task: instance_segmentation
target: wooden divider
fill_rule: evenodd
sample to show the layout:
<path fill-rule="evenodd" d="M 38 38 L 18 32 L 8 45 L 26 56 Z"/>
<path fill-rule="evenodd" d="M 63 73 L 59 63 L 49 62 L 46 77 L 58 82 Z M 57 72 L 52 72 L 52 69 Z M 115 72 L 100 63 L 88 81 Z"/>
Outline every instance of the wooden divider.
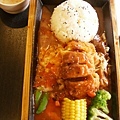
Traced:
<path fill-rule="evenodd" d="M 30 3 L 29 9 L 28 24 L 28 29 L 27 33 L 26 46 L 25 60 L 24 73 L 23 86 L 22 101 L 22 107 L 21 116 L 21 120 L 28 120 L 29 116 L 28 117 L 29 113 L 29 103 L 30 87 L 30 77 L 31 69 L 32 53 L 32 45 L 33 37 L 34 29 L 35 13 L 37 0 L 31 0 Z"/>
<path fill-rule="evenodd" d="M 111 13 L 112 19 L 113 31 L 114 43 L 115 51 L 116 61 L 116 65 L 117 79 L 118 90 L 118 94 L 119 108 L 119 120 L 120 118 L 120 45 L 119 41 L 120 43 L 119 39 L 118 30 L 117 22 L 117 18 L 115 8 L 115 0 L 110 0 Z"/>

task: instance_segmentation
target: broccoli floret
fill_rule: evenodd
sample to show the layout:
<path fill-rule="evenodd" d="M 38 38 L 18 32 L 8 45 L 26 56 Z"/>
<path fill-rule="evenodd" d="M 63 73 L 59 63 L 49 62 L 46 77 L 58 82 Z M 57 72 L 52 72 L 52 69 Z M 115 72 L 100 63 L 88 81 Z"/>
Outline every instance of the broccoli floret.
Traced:
<path fill-rule="evenodd" d="M 109 112 L 108 105 L 107 104 L 107 100 L 110 100 L 111 98 L 111 96 L 109 92 L 103 89 L 104 90 L 101 90 L 97 91 L 96 95 L 93 99 L 91 105 L 93 107 L 98 109 L 102 109 L 107 115 Z"/>
<path fill-rule="evenodd" d="M 93 99 L 91 103 L 91 105 L 88 111 L 88 119 L 91 120 L 103 120 L 100 118 L 103 117 L 104 118 L 104 115 L 107 116 L 106 114 L 110 113 L 109 112 L 107 101 L 108 100 L 112 99 L 111 98 L 111 94 L 107 91 L 103 89 L 104 90 L 101 90 L 97 91 L 96 95 Z M 102 119 L 104 120 L 108 120 L 110 119 Z M 100 115 L 101 117 L 99 117 Z"/>
<path fill-rule="evenodd" d="M 99 110 L 96 108 L 92 108 L 91 111 L 94 115 L 89 118 L 89 120 L 114 120 L 111 118 L 106 114 L 100 110 Z"/>

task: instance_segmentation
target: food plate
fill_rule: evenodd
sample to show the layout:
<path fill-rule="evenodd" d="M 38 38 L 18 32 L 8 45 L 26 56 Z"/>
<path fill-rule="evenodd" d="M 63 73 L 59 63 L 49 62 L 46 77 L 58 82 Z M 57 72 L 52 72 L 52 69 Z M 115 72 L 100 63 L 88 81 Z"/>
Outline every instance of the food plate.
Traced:
<path fill-rule="evenodd" d="M 32 119 L 34 120 L 34 99 L 33 84 L 35 76 L 35 73 L 37 61 L 37 43 L 38 31 L 40 23 L 40 19 L 42 14 L 42 6 L 44 5 L 52 12 L 54 7 L 58 4 L 62 2 L 63 1 L 55 1 L 57 2 L 50 0 L 52 1 L 43 0 L 42 2 L 38 0 L 39 1 L 31 1 L 29 15 L 29 25 L 27 40 L 28 42 L 26 48 L 26 60 L 25 64 L 24 81 L 23 91 L 22 108 L 22 117 L 21 115 L 22 120 Z M 108 45 L 110 48 L 110 53 L 109 51 L 110 57 L 111 72 L 110 81 L 110 86 L 109 86 L 112 97 L 110 107 L 110 116 L 115 120 L 119 120 L 120 118 L 120 112 L 119 101 L 120 103 L 119 94 L 119 86 L 120 88 L 119 82 L 120 78 L 119 71 L 120 64 L 119 66 L 119 57 L 118 59 L 119 53 L 119 42 L 118 35 L 116 27 L 116 23 L 114 7 L 114 1 L 104 0 L 86 0 L 96 9 L 100 21 L 99 34 L 105 31 L 107 41 Z M 29 110 L 29 111 L 26 110 L 30 109 Z"/>

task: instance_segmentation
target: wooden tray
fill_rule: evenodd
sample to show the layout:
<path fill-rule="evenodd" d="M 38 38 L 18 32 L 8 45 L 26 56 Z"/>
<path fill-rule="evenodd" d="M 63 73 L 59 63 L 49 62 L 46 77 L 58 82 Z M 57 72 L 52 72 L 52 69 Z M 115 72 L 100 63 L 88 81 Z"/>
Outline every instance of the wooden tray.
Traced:
<path fill-rule="evenodd" d="M 42 2 L 39 0 L 31 0 L 29 13 L 28 30 L 27 36 L 26 51 L 25 67 L 24 72 L 24 77 L 23 92 L 22 105 L 21 120 L 26 120 L 30 119 L 34 120 L 34 102 L 33 91 L 32 87 L 34 79 L 35 73 L 36 62 L 37 58 L 36 59 L 37 45 L 37 33 L 39 28 L 41 12 L 42 12 L 42 5 L 47 5 L 50 10 L 52 10 L 51 7 L 52 9 L 51 5 L 56 5 L 62 2 L 64 0 L 59 0 L 55 2 L 54 0 L 49 1 L 47 0 L 43 0 Z M 95 7 L 97 7 L 101 11 L 99 15 L 100 19 L 102 19 L 100 16 L 102 15 L 103 17 L 103 26 L 99 26 L 101 27 L 101 30 L 105 30 L 106 32 L 106 36 L 108 44 L 110 47 L 110 59 L 111 57 L 110 64 L 112 65 L 111 72 L 111 84 L 112 98 L 111 115 L 114 120 L 119 120 L 120 118 L 120 82 L 119 84 L 120 79 L 120 75 L 119 52 L 119 40 L 117 28 L 116 23 L 116 18 L 114 4 L 114 0 L 108 1 L 110 0 L 87 0 L 89 3 Z"/>

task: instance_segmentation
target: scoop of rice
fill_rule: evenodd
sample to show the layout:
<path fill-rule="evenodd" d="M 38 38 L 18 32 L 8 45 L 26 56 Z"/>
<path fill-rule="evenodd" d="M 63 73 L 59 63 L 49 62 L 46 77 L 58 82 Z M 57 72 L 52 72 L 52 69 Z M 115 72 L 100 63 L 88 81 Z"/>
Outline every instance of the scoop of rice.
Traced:
<path fill-rule="evenodd" d="M 97 33 L 99 25 L 98 18 L 97 14 L 95 10 L 89 3 L 82 0 L 67 0 L 59 5 L 55 8 L 51 17 L 51 29 L 54 33 L 57 38 L 61 41 L 63 42 L 67 42 L 71 40 L 79 40 L 84 42 L 88 42 L 92 40 L 93 38 Z"/>

